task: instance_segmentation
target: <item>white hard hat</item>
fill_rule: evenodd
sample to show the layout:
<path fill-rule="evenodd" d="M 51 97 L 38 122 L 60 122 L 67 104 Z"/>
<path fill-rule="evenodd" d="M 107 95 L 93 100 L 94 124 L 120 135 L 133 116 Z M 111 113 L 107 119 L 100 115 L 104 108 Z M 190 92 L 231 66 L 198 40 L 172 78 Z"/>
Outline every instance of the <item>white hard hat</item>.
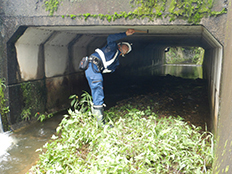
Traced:
<path fill-rule="evenodd" d="M 127 45 L 128 46 L 128 50 L 126 54 L 127 54 L 132 50 L 132 46 L 130 45 L 133 45 L 127 42 L 121 42 L 117 44 L 120 45 Z"/>

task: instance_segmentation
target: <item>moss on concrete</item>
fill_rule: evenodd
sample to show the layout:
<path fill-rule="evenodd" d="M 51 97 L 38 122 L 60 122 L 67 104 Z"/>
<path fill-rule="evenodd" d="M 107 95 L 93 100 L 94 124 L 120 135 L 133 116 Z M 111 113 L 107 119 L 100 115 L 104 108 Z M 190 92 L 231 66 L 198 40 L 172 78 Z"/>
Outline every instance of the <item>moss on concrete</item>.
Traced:
<path fill-rule="evenodd" d="M 90 17 L 97 18 L 97 17 L 102 20 L 107 20 L 109 23 L 117 19 L 123 18 L 128 19 L 142 19 L 147 18 L 151 21 L 157 18 L 169 17 L 170 22 L 178 19 L 182 19 L 194 24 L 200 22 L 203 17 L 213 16 L 217 16 L 223 14 L 227 12 L 226 8 L 224 8 L 220 11 L 212 11 L 213 5 L 213 0 L 184 0 L 180 1 L 172 0 L 135 0 L 130 1 L 132 9 L 135 8 L 135 10 L 127 12 L 123 12 L 111 14 L 92 14 L 88 13 L 82 14 L 78 14 L 62 15 L 63 19 L 65 16 L 74 19 L 78 17 L 86 20 Z M 54 12 L 58 10 L 58 6 L 61 4 L 62 0 L 45 0 L 44 3 L 46 11 L 49 11 L 49 16 L 53 16 Z"/>
<path fill-rule="evenodd" d="M 56 10 L 57 12 L 58 7 L 60 4 L 61 0 L 45 0 L 44 2 L 45 10 L 48 11 L 49 11 L 49 15 L 53 16 L 51 15 L 53 15 Z"/>

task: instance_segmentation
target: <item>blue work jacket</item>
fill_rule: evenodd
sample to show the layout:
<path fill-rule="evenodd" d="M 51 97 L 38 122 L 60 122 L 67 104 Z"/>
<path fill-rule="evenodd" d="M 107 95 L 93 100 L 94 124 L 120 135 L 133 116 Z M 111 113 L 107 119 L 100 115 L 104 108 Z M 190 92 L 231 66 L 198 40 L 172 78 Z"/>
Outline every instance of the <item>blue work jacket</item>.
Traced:
<path fill-rule="evenodd" d="M 114 62 L 107 67 L 108 70 L 111 70 L 111 73 L 114 72 L 117 67 L 118 67 L 119 63 L 119 56 L 121 53 L 121 52 L 118 48 L 117 42 L 116 41 L 121 39 L 127 37 L 126 33 L 124 31 L 123 33 L 111 34 L 107 37 L 107 45 L 100 49 L 103 51 L 103 52 L 105 56 L 106 61 L 108 61 L 112 59 L 112 57 L 113 59 L 118 50 L 118 54 L 117 57 Z M 97 52 L 93 53 L 92 55 L 97 57 L 101 59 L 101 58 Z"/>

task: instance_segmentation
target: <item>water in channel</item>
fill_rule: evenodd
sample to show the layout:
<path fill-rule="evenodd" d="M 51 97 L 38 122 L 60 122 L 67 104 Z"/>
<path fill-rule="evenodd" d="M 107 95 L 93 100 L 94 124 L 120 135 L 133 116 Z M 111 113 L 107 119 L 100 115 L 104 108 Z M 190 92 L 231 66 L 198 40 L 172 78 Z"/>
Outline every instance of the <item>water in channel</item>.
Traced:
<path fill-rule="evenodd" d="M 56 128 L 60 122 L 63 116 L 61 114 L 50 119 L 43 122 L 44 123 L 37 122 L 19 131 L 13 133 L 9 132 L 0 133 L 0 174 L 25 174 L 30 169 L 32 165 L 34 165 L 38 158 L 39 154 L 35 152 L 37 148 L 38 149 L 44 145 L 56 131 Z"/>
<path fill-rule="evenodd" d="M 39 154 L 35 152 L 35 151 L 43 146 L 50 138 L 55 132 L 58 125 L 63 117 L 62 115 L 59 115 L 47 120 L 43 123 L 37 122 L 25 128 L 13 133 L 11 132 L 6 132 L 0 133 L 0 174 L 25 174 L 30 169 L 32 165 L 34 165 L 38 158 Z M 186 66 L 178 65 L 166 65 L 162 67 L 162 74 L 157 75 L 165 75 L 169 74 L 175 76 L 184 78 L 193 79 L 202 78 L 202 71 L 201 66 L 194 66 L 184 65 Z M 152 69 L 149 73 L 156 75 Z"/>
<path fill-rule="evenodd" d="M 185 64 L 167 64 L 162 67 L 163 69 L 163 75 L 165 75 L 169 74 L 173 76 L 184 78 L 191 79 L 195 79 L 199 78 L 202 79 L 203 75 L 202 71 L 202 67 L 201 65 Z"/>

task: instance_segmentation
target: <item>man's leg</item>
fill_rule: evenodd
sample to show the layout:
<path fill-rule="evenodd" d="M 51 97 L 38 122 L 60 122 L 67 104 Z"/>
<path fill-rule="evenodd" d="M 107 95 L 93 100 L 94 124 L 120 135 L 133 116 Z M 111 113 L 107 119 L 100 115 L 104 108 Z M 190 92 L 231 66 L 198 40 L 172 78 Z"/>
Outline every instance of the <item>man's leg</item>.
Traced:
<path fill-rule="evenodd" d="M 103 83 L 103 78 L 101 73 L 98 73 L 93 70 L 92 63 L 89 63 L 89 67 L 85 72 L 86 77 L 88 81 L 91 91 L 91 92 L 93 99 L 94 107 L 93 105 L 92 112 L 94 116 L 96 116 L 98 123 L 101 124 L 103 123 L 104 125 L 104 110 L 103 106 L 104 100 Z M 94 68 L 96 68 L 95 66 Z"/>
<path fill-rule="evenodd" d="M 85 72 L 86 77 L 91 90 L 91 94 L 93 98 L 93 101 L 94 105 L 102 105 L 104 103 L 104 99 L 103 84 L 103 77 L 101 73 L 98 73 L 93 70 L 92 63 L 89 63 L 89 67 Z M 96 65 L 94 65 L 94 68 L 96 68 Z"/>
<path fill-rule="evenodd" d="M 93 81 L 92 80 L 91 87 L 91 88 L 93 100 L 94 105 L 92 109 L 92 113 L 95 117 L 96 115 L 97 121 L 99 124 L 100 125 L 104 124 L 104 110 L 103 106 L 104 100 L 103 102 L 104 97 L 103 86 L 103 81 L 98 78 Z"/>

